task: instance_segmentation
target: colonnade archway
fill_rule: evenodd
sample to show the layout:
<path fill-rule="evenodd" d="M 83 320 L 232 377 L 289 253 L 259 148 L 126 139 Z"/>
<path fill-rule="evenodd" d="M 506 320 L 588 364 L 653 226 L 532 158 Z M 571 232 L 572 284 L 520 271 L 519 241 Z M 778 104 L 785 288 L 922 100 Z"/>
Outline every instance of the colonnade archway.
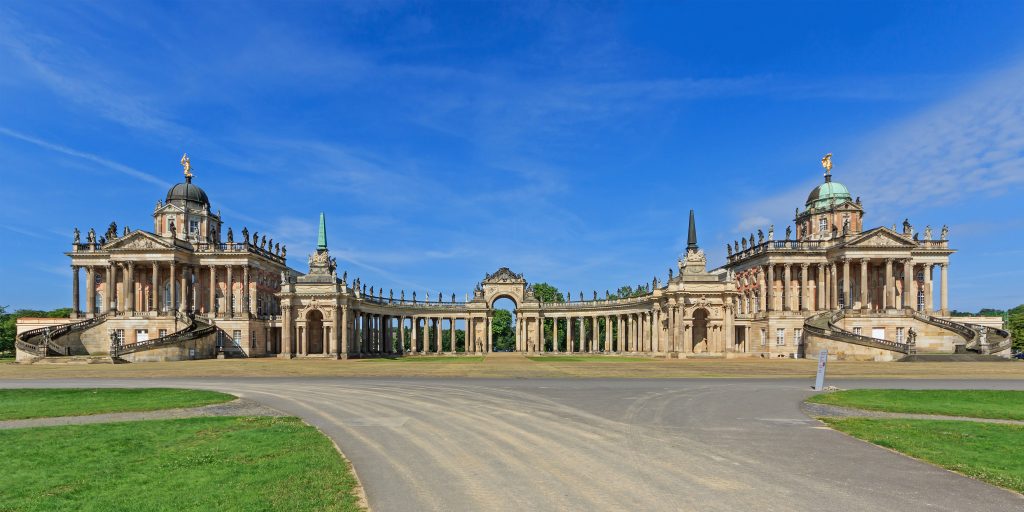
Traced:
<path fill-rule="evenodd" d="M 491 319 L 489 326 L 491 336 L 490 345 L 493 352 L 520 352 L 524 349 L 520 345 L 521 337 L 519 333 L 522 323 L 518 317 L 518 309 L 516 301 L 510 296 L 505 295 L 497 297 L 491 301 L 489 315 Z"/>

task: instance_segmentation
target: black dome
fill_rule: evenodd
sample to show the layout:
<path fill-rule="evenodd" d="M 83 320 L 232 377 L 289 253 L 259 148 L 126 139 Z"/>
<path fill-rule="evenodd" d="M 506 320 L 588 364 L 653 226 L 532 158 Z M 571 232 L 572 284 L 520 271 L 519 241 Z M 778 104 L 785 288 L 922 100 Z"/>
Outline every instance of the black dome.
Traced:
<path fill-rule="evenodd" d="M 208 207 L 210 205 L 207 194 L 199 187 L 191 183 L 191 179 L 187 179 L 185 183 L 179 183 L 175 185 L 168 191 L 165 202 L 175 204 L 179 206 L 204 206 Z"/>

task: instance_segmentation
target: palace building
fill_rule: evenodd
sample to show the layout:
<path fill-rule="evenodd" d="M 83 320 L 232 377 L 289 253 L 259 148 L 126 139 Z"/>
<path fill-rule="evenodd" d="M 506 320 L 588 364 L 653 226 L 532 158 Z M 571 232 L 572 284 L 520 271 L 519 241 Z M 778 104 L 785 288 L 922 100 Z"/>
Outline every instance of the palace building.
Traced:
<path fill-rule="evenodd" d="M 326 220 L 321 213 L 315 250 L 309 255 L 305 274 L 287 265 L 287 248 L 244 227 L 237 237 L 212 208 L 207 193 L 194 183 L 188 156 L 182 158 L 185 182 L 174 185 L 152 211 L 153 231 L 121 229 L 113 222 L 100 237 L 91 228 L 83 238 L 76 227 L 70 253 L 72 276 L 72 318 L 65 320 L 19 319 L 16 347 L 19 361 L 78 360 L 129 362 L 231 357 L 297 357 L 346 358 L 443 354 L 485 354 L 495 349 L 492 327 L 495 301 L 505 297 L 515 302 L 515 350 L 528 353 L 589 353 L 647 355 L 654 357 L 815 357 L 823 349 L 834 359 L 884 361 L 941 354 L 979 358 L 1010 355 L 1010 335 L 998 325 L 948 316 L 948 267 L 951 254 L 947 229 L 918 231 L 906 220 L 901 227 L 864 229 L 864 204 L 832 178 L 830 154 L 821 161 L 826 170 L 823 184 L 813 189 L 780 240 L 773 226 L 727 246 L 727 262 L 711 271 L 698 244 L 694 211 L 690 211 L 687 245 L 664 280 L 655 278 L 639 297 L 619 298 L 580 295 L 556 302 L 542 302 L 524 277 L 505 267 L 486 275 L 461 302 L 454 295 L 429 297 L 364 284 L 342 272 L 328 250 Z M 939 274 L 939 305 L 934 305 L 936 266 Z"/>

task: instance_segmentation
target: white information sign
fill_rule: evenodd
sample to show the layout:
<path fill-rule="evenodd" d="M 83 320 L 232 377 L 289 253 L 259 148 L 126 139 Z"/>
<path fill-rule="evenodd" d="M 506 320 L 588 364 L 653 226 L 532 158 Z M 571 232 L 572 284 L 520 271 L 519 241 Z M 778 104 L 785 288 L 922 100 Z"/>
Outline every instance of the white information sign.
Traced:
<path fill-rule="evenodd" d="M 826 370 L 826 366 L 828 354 L 827 350 L 821 350 L 819 354 L 816 379 L 814 390 L 819 391 L 823 390 Z"/>

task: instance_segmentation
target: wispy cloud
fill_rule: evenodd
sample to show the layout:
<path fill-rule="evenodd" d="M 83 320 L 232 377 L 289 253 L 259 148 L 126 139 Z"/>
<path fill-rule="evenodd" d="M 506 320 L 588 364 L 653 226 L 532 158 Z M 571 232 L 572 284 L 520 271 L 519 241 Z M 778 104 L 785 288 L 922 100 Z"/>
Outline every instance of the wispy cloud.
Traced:
<path fill-rule="evenodd" d="M 146 182 L 157 185 L 166 189 L 172 185 L 168 182 L 160 179 L 146 172 L 87 152 L 77 150 L 16 131 L 0 126 L 0 134 L 46 149 L 92 162 L 100 165 L 110 170 L 127 175 Z"/>

